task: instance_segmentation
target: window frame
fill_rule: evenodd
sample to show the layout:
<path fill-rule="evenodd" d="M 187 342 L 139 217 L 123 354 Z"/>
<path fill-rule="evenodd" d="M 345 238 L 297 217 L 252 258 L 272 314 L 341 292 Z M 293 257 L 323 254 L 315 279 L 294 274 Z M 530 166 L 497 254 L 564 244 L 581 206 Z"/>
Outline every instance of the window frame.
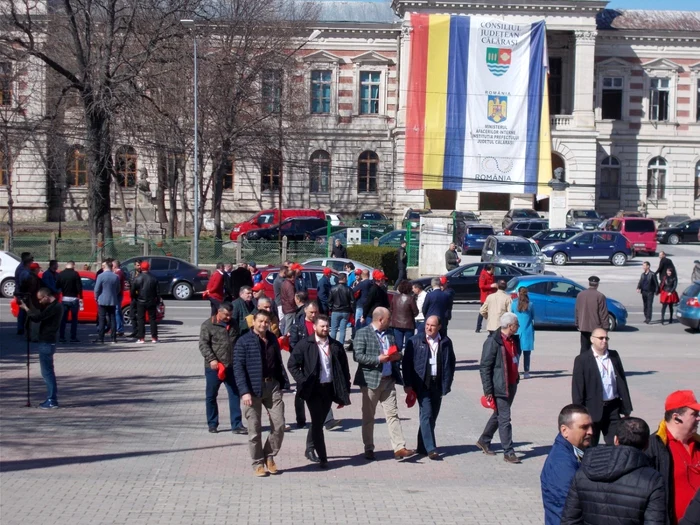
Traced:
<path fill-rule="evenodd" d="M 10 155 L 5 153 L 7 152 L 2 147 L 0 150 L 0 186 L 10 186 L 12 181 L 12 165 Z"/>
<path fill-rule="evenodd" d="M 115 155 L 114 172 L 117 183 L 123 187 L 132 188 L 136 186 L 138 181 L 138 155 L 132 146 L 121 146 Z"/>
<path fill-rule="evenodd" d="M 312 153 L 309 159 L 309 191 L 313 194 L 326 194 L 330 193 L 332 159 L 330 153 L 322 149 L 318 149 Z M 326 171 L 325 176 L 325 189 L 323 183 L 324 177 L 323 170 L 325 166 Z M 314 189 L 314 181 L 317 180 L 317 187 Z"/>
<path fill-rule="evenodd" d="M 601 77 L 602 84 L 601 89 L 601 101 L 600 106 L 601 116 L 601 120 L 610 120 L 612 121 L 623 120 L 624 114 L 625 80 L 624 76 L 614 75 L 605 75 Z M 609 94 L 614 93 L 619 95 L 619 101 L 617 101 L 617 107 L 619 112 L 619 116 L 606 116 L 605 113 L 606 108 L 605 99 L 606 93 Z M 613 85 L 609 87 L 605 85 L 606 80 L 610 80 Z M 614 85 L 616 80 L 619 80 L 619 87 Z"/>
<path fill-rule="evenodd" d="M 73 145 L 67 152 L 65 175 L 66 179 L 66 186 L 78 188 L 87 186 L 89 182 L 87 160 L 87 155 L 83 146 L 77 145 Z M 80 174 L 84 172 L 85 182 L 80 183 Z M 84 169 L 80 169 L 81 167 L 80 162 L 84 163 Z"/>
<path fill-rule="evenodd" d="M 653 122 L 670 122 L 671 90 L 671 83 L 669 78 L 650 78 L 649 95 L 649 120 Z M 663 83 L 667 84 L 665 86 L 657 85 Z M 653 84 L 657 84 L 656 88 Z M 665 108 L 664 112 L 661 108 Z"/>
<path fill-rule="evenodd" d="M 230 192 L 235 190 L 235 160 L 233 156 L 229 155 L 225 161 L 226 162 L 227 168 L 222 177 L 222 191 L 226 192 Z"/>
<path fill-rule="evenodd" d="M 647 191 L 646 200 L 665 200 L 666 196 L 666 182 L 668 179 L 668 162 L 663 156 L 655 156 L 647 164 L 647 183 L 646 185 Z M 656 184 L 652 183 L 653 172 L 662 173 L 663 178 L 656 177 Z"/>
<path fill-rule="evenodd" d="M 281 68 L 266 68 L 261 73 L 261 78 L 260 82 L 261 90 L 261 103 L 263 111 L 270 114 L 279 114 L 282 110 L 282 98 L 284 95 L 284 70 Z"/>
<path fill-rule="evenodd" d="M 261 162 L 260 174 L 261 176 L 260 187 L 261 193 L 279 191 L 280 187 L 283 168 L 283 158 L 281 152 L 275 149 L 270 149 L 265 152 Z M 266 188 L 266 179 L 268 179 L 269 186 Z M 275 167 L 277 172 L 275 174 Z"/>
<path fill-rule="evenodd" d="M 655 125 L 664 124 L 676 124 L 678 119 L 677 116 L 677 103 L 678 79 L 679 73 L 683 71 L 683 67 L 668 59 L 660 58 L 642 65 L 643 70 L 646 74 L 644 84 L 644 120 Z M 658 79 L 668 80 L 668 117 L 666 120 L 652 119 L 652 107 L 653 101 L 651 100 L 652 88 L 652 81 Z"/>
<path fill-rule="evenodd" d="M 357 157 L 357 194 L 378 194 L 378 175 L 380 158 L 376 152 L 371 150 L 365 150 Z M 362 165 L 366 166 L 367 171 L 365 175 L 361 174 Z M 364 189 L 361 189 L 361 180 L 364 179 Z M 372 166 L 374 166 L 374 175 L 371 174 Z M 374 189 L 371 189 L 372 184 L 372 180 L 374 180 Z M 366 154 L 367 158 L 363 158 Z"/>
<path fill-rule="evenodd" d="M 599 164 L 600 177 L 599 178 L 599 200 L 615 201 L 619 201 L 621 197 L 621 180 L 622 174 L 621 163 L 615 156 L 609 155 L 602 159 L 602 160 Z M 612 192 L 613 196 L 604 195 L 603 189 L 613 185 L 605 184 L 605 177 L 616 171 L 617 173 L 617 179 L 614 191 Z"/>
<path fill-rule="evenodd" d="M 334 72 L 332 68 L 317 68 L 310 69 L 309 74 L 309 84 L 310 88 L 309 93 L 309 98 L 310 102 L 309 111 L 311 115 L 318 116 L 329 115 L 333 113 L 333 102 L 334 98 L 333 94 L 334 78 Z M 326 87 L 327 85 L 328 91 L 327 99 L 328 103 L 328 110 L 314 111 L 315 93 L 315 88 L 319 86 Z M 328 79 L 314 79 L 314 74 L 320 74 L 323 73 L 328 73 Z M 321 99 L 320 97 L 322 107 L 326 97 L 322 94 Z"/>
<path fill-rule="evenodd" d="M 694 200 L 700 200 L 700 159 L 695 165 L 695 170 L 694 183 L 695 189 L 694 196 Z"/>
<path fill-rule="evenodd" d="M 358 94 L 359 114 L 372 116 L 381 114 L 381 99 L 382 73 L 379 71 L 361 69 L 359 73 L 359 87 Z M 363 89 L 366 85 L 369 90 L 369 98 L 365 99 L 363 95 Z M 365 100 L 367 100 L 367 111 L 362 110 L 365 104 Z M 376 99 L 373 95 L 373 90 L 376 86 Z M 364 74 L 369 76 L 367 80 L 363 80 Z M 376 111 L 372 111 L 372 110 L 376 103 Z M 377 78 L 375 79 L 375 74 Z"/>
<path fill-rule="evenodd" d="M 0 107 L 9 108 L 13 106 L 14 94 L 15 94 L 14 77 L 13 79 L 14 71 L 13 63 L 10 61 L 2 61 L 0 64 Z"/>

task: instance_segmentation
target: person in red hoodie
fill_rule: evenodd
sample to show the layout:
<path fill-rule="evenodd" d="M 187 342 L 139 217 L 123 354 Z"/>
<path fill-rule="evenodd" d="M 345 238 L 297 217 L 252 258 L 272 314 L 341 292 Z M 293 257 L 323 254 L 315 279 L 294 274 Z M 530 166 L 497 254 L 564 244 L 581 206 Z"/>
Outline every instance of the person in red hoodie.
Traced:
<path fill-rule="evenodd" d="M 480 273 L 478 284 L 480 292 L 480 304 L 483 305 L 486 300 L 486 298 L 497 290 L 497 285 L 494 278 L 494 267 L 492 264 L 488 264 Z M 483 316 L 479 313 L 475 332 L 477 333 L 481 332 L 483 320 Z"/>
<path fill-rule="evenodd" d="M 217 313 L 221 304 L 224 300 L 224 286 L 225 282 L 223 268 L 224 267 L 223 263 L 217 263 L 216 268 L 207 284 L 207 296 L 210 302 L 211 308 L 211 318 L 218 314 Z"/>

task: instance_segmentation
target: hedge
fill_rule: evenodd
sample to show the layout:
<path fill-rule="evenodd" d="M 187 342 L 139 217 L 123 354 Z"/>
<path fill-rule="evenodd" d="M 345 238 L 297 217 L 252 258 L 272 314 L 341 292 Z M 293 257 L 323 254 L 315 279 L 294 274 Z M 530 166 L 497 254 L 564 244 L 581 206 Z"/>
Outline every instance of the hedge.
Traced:
<path fill-rule="evenodd" d="M 392 283 L 398 276 L 397 248 L 391 247 L 379 247 L 371 245 L 356 245 L 347 247 L 348 258 L 355 260 L 374 268 L 381 269 Z"/>

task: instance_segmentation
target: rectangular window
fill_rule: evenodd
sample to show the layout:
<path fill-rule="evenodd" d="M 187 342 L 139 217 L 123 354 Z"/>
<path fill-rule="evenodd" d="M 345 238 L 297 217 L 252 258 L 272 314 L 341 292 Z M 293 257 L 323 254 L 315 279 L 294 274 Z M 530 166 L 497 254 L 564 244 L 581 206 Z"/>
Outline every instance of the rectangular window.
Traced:
<path fill-rule="evenodd" d="M 622 120 L 623 90 L 623 77 L 603 77 L 601 108 L 601 113 L 602 119 L 618 120 Z"/>
<path fill-rule="evenodd" d="M 223 190 L 232 190 L 234 187 L 234 162 L 233 157 L 229 157 L 225 165 L 225 170 L 223 174 L 223 178 L 222 185 Z"/>
<path fill-rule="evenodd" d="M 651 82 L 649 102 L 650 106 L 650 121 L 668 121 L 669 117 L 670 87 L 669 79 L 653 78 Z"/>
<path fill-rule="evenodd" d="M 10 167 L 9 158 L 4 152 L 0 150 L 0 186 L 5 186 L 9 185 L 10 181 Z"/>
<path fill-rule="evenodd" d="M 0 106 L 8 107 L 12 105 L 12 64 L 9 62 L 2 62 L 0 65 Z"/>
<path fill-rule="evenodd" d="M 562 111 L 562 58 L 558 57 L 549 57 L 549 70 L 548 83 L 549 93 L 550 115 L 559 115 Z"/>
<path fill-rule="evenodd" d="M 262 74 L 262 99 L 263 109 L 269 113 L 276 113 L 281 111 L 282 83 L 282 70 L 277 69 L 273 70 L 265 70 Z"/>
<path fill-rule="evenodd" d="M 601 172 L 600 199 L 605 200 L 620 200 L 620 171 L 619 167 L 602 167 Z"/>
<path fill-rule="evenodd" d="M 329 70 L 315 70 L 311 72 L 311 114 L 329 114 L 331 102 L 331 84 L 332 72 Z"/>
<path fill-rule="evenodd" d="M 360 73 L 360 114 L 379 114 L 379 101 L 381 72 L 372 72 L 364 71 Z"/>

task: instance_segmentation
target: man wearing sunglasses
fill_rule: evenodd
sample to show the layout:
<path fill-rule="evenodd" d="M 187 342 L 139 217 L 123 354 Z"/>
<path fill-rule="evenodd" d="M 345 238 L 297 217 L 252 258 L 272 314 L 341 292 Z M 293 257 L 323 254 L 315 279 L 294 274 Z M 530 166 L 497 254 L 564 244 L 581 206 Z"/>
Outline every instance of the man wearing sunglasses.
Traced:
<path fill-rule="evenodd" d="M 622 362 L 617 351 L 608 349 L 608 332 L 601 328 L 596 328 L 591 335 L 591 347 L 590 351 L 582 353 L 575 358 L 572 381 L 572 403 L 585 406 L 589 411 L 593 424 L 593 434 L 590 446 L 598 446 L 601 431 L 607 445 L 612 445 L 616 431 L 617 425 L 621 417 L 629 416 L 633 409 Z"/>

